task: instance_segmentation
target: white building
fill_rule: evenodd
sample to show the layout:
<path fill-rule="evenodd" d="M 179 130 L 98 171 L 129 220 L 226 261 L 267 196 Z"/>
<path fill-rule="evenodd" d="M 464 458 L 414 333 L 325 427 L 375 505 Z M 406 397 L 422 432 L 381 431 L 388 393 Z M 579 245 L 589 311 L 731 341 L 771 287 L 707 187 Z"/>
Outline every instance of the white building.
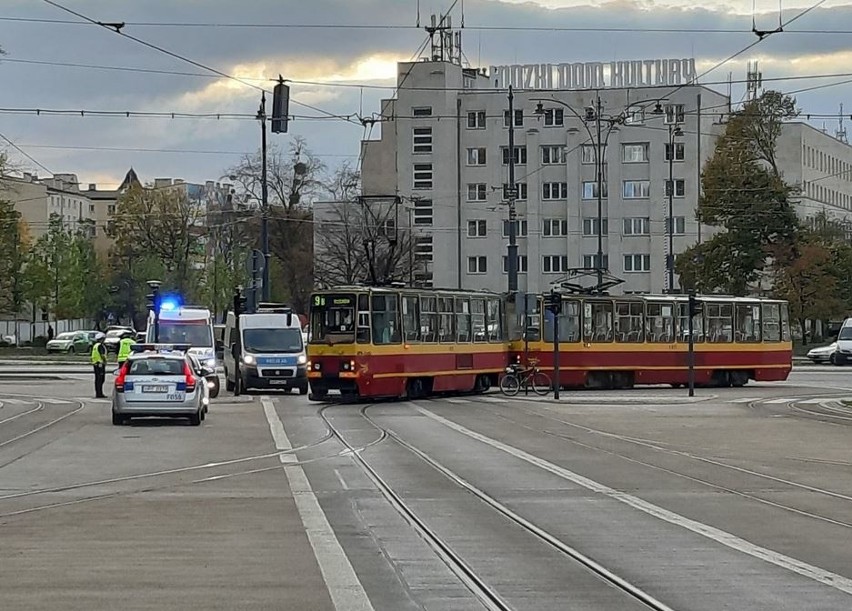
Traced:
<path fill-rule="evenodd" d="M 666 289 L 669 205 L 666 187 L 670 172 L 668 154 L 671 130 L 679 125 L 684 135 L 674 137 L 673 246 L 677 254 L 700 238 L 695 218 L 701 167 L 713 151 L 719 112 L 728 112 L 728 97 L 674 76 L 674 85 L 572 90 L 517 89 L 514 94 L 519 267 L 519 290 L 541 293 L 573 268 L 594 268 L 597 250 L 596 122 L 579 119 L 600 95 L 604 169 L 602 215 L 604 265 L 625 282 L 614 292 L 660 292 Z M 363 142 L 363 186 L 365 195 L 399 194 L 412 210 L 414 226 L 422 235 L 421 255 L 432 254 L 431 279 L 433 286 L 504 291 L 507 287 L 508 208 L 502 188 L 508 184 L 508 100 L 505 80 L 529 80 L 522 67 L 492 69 L 495 79 L 447 60 L 399 64 L 398 97 L 383 102 L 380 140 Z M 619 79 L 600 68 L 598 86 Z M 553 67 L 554 78 L 537 76 L 542 83 L 558 81 L 561 67 Z M 635 75 L 646 83 L 652 76 Z M 653 114 L 658 102 L 663 114 Z M 540 102 L 544 114 L 535 113 Z"/>

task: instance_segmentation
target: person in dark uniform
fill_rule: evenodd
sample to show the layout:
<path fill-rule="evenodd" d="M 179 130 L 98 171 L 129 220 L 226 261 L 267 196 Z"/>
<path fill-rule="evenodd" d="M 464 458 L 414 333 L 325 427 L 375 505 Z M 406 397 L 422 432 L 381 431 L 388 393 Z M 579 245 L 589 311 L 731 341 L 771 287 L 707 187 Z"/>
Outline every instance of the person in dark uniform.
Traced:
<path fill-rule="evenodd" d="M 91 361 L 94 372 L 95 398 L 107 398 L 103 391 L 103 387 L 105 380 L 106 352 L 103 342 L 105 337 L 100 335 L 93 345 L 91 356 Z"/>

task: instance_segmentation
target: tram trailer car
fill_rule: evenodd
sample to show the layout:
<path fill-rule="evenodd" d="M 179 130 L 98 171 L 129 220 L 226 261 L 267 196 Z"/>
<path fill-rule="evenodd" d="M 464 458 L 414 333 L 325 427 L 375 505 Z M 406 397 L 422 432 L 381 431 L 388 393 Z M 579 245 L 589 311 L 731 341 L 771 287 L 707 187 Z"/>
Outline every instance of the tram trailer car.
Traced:
<path fill-rule="evenodd" d="M 416 398 L 438 393 L 483 392 L 497 383 L 509 362 L 509 343 L 506 334 L 504 300 L 496 293 L 357 286 L 318 292 L 312 295 L 310 321 L 311 335 L 308 346 L 308 376 L 313 400 L 325 400 L 330 391 L 339 391 L 344 398 Z"/>
<path fill-rule="evenodd" d="M 590 388 L 627 388 L 637 385 L 667 384 L 677 386 L 688 384 L 688 296 L 662 295 L 589 296 L 563 295 L 559 326 L 560 348 L 560 386 Z M 700 312 L 693 318 L 695 383 L 702 386 L 742 386 L 750 381 L 786 381 L 792 367 L 792 350 L 788 304 L 779 300 L 714 296 L 699 296 Z M 543 298 L 537 297 L 527 316 L 526 339 L 511 341 L 511 357 L 517 362 L 525 362 L 528 348 L 529 359 L 547 373 L 553 374 L 553 314 L 543 308 Z"/>

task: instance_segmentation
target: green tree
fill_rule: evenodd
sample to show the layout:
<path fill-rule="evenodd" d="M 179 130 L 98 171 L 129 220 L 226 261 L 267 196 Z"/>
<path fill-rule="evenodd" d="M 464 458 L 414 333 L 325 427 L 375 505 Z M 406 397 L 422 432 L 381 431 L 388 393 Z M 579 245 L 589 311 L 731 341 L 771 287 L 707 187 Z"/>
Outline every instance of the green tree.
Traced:
<path fill-rule="evenodd" d="M 13 203 L 0 199 L 0 312 L 9 315 L 15 315 L 21 311 L 24 303 L 24 271 L 26 264 L 28 247 L 26 225 L 22 220 Z"/>
<path fill-rule="evenodd" d="M 741 111 L 732 114 L 724 134 L 718 139 L 714 153 L 702 172 L 702 194 L 699 200 L 697 215 L 702 223 L 718 228 L 719 232 L 706 242 L 689 248 L 677 258 L 676 269 L 681 279 L 681 285 L 704 293 L 723 292 L 738 295 L 748 295 L 751 286 L 775 264 L 796 259 L 795 246 L 799 224 L 793 205 L 795 190 L 784 182 L 777 168 L 774 151 L 783 121 L 796 116 L 795 100 L 771 90 L 759 98 L 746 104 Z"/>

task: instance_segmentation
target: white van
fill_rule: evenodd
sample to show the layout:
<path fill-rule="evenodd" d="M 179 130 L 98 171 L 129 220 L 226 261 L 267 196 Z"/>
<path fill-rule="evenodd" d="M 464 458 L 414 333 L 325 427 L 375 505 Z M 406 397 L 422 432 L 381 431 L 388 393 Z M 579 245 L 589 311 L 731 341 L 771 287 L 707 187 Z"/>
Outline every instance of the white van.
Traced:
<path fill-rule="evenodd" d="M 308 393 L 308 383 L 306 375 L 307 357 L 299 318 L 287 307 L 270 307 L 251 314 L 241 314 L 239 322 L 240 338 L 237 337 L 236 319 L 233 312 L 229 312 L 226 319 L 224 360 L 226 390 L 233 391 L 239 386 L 239 391 L 257 388 L 279 388 L 288 391 L 296 387 L 302 395 Z"/>
<path fill-rule="evenodd" d="M 836 345 L 836 351 L 834 355 L 834 364 L 839 365 L 846 365 L 852 358 L 852 318 L 847 318 L 843 322 L 838 334 Z"/>
<path fill-rule="evenodd" d="M 173 344 L 187 344 L 191 346 L 188 352 L 196 357 L 202 365 L 215 372 L 217 364 L 216 360 L 213 327 L 213 317 L 209 309 L 196 306 L 161 307 L 159 318 L 159 337 L 155 338 L 154 312 L 150 312 L 146 332 L 146 343 Z M 218 376 L 210 376 L 210 396 L 215 398 L 219 392 L 219 381 Z"/>

